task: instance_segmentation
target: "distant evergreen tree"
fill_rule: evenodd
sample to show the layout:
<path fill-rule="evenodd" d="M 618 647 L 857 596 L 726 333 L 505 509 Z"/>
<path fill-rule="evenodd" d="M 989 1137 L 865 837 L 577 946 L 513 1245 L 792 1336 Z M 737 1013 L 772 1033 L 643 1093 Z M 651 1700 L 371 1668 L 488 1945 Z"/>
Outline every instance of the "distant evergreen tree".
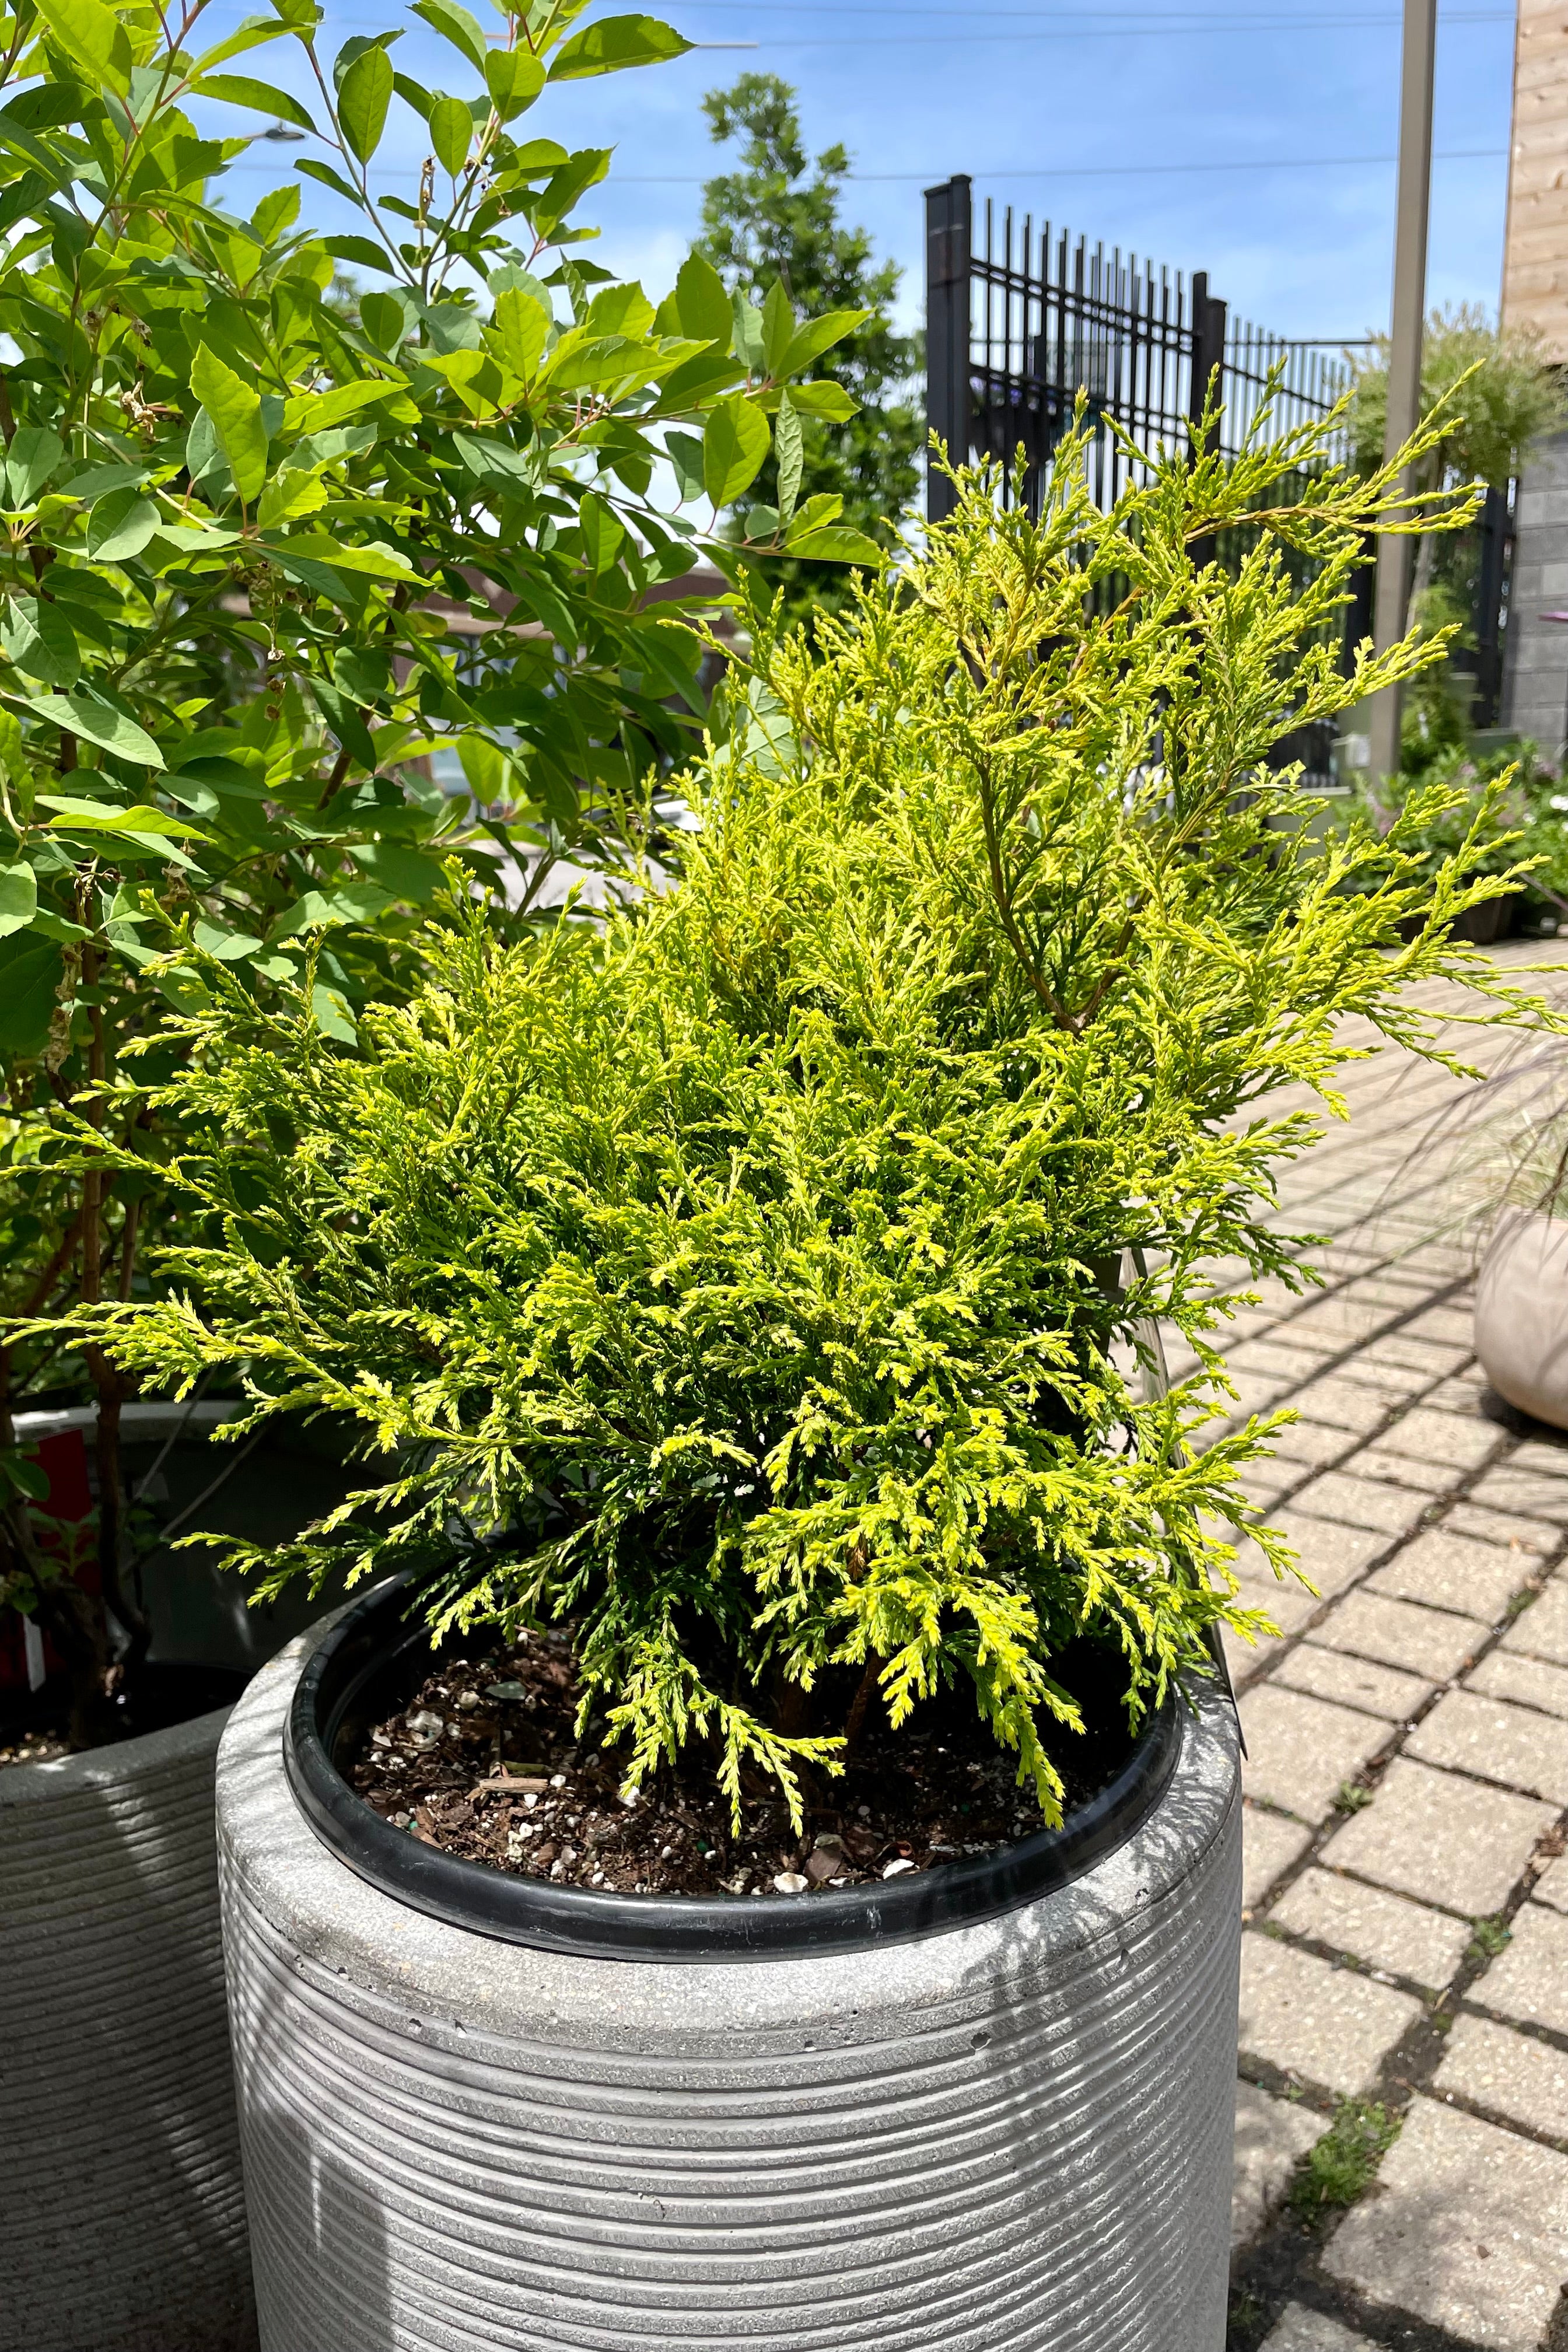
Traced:
<path fill-rule="evenodd" d="M 798 312 L 812 316 L 828 309 L 869 310 L 873 315 L 818 363 L 817 377 L 837 382 L 860 404 L 858 414 L 842 425 L 806 419 L 801 499 L 827 492 L 844 499 L 843 520 L 889 548 L 920 487 L 924 424 L 917 381 L 924 349 L 921 335 L 898 333 L 890 317 L 901 274 L 895 262 L 876 263 L 868 232 L 843 225 L 838 202 L 851 160 L 842 144 L 829 145 L 812 163 L 803 142 L 794 88 L 775 75 L 746 73 L 729 89 L 710 92 L 702 102 L 716 141 L 743 140 L 737 170 L 710 179 L 704 190 L 700 247 L 730 288 L 761 305 L 774 281 L 781 278 Z M 848 595 L 848 578 L 790 559 L 768 559 L 761 567 L 794 609 L 842 602 Z M 776 499 L 776 471 L 771 457 L 746 502 Z"/>

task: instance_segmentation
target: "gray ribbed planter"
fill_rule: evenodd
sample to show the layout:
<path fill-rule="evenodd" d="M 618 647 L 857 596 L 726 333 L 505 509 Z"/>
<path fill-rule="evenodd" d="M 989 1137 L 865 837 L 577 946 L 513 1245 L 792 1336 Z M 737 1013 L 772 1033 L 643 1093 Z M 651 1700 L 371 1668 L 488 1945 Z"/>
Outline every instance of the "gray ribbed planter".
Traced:
<path fill-rule="evenodd" d="M 318 1635 L 296 1643 L 261 1673 L 234 1713 L 219 1759 L 219 1836 L 241 2122 L 264 2352 L 1220 2352 L 1225 2334 L 1239 1930 L 1240 1823 L 1234 1717 L 1226 1700 L 1205 1696 L 1163 1795 L 1129 1839 L 1066 1886 L 983 1922 L 844 1954 L 706 1964 L 575 1957 L 496 1940 L 412 1910 L 358 1878 L 307 1826 L 284 1776 L 281 1731 L 301 1666 Z"/>
<path fill-rule="evenodd" d="M 254 2342 L 249 2267 L 224 1999 L 214 1842 L 214 1766 L 223 1712 L 57 1763 L 0 1768 L 0 2148 L 5 2149 L 4 2252 L 0 2259 L 0 2352 L 238 2352 Z"/>
<path fill-rule="evenodd" d="M 1543 1213 L 1512 1208 L 1500 1216 L 1478 1275 L 1474 1318 L 1476 1353 L 1493 1388 L 1515 1407 L 1557 1426 L 1568 1426 L 1568 1220 Z"/>

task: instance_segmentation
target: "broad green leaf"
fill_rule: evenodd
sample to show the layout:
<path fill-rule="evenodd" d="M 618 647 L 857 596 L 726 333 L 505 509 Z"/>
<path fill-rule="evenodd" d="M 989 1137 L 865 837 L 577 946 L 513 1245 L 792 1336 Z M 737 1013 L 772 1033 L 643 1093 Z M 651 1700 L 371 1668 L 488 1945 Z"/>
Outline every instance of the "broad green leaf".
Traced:
<path fill-rule="evenodd" d="M 405 335 L 407 320 L 403 304 L 395 295 L 382 290 L 372 290 L 362 294 L 359 300 L 360 323 L 380 352 L 391 354 L 398 350 Z"/>
<path fill-rule="evenodd" d="M 778 512 L 781 520 L 787 524 L 798 499 L 804 468 L 804 438 L 799 418 L 789 393 L 781 396 L 774 425 L 774 443 L 777 463 L 778 490 Z"/>
<path fill-rule="evenodd" d="M 705 257 L 694 252 L 683 262 L 676 281 L 675 301 L 681 331 L 688 336 L 720 344 L 728 350 L 732 328 L 731 299 L 718 273 Z"/>
<path fill-rule="evenodd" d="M 193 75 L 203 75 L 228 59 L 255 47 L 267 44 L 287 35 L 291 28 L 279 16 L 248 17 L 232 33 L 199 57 L 192 68 Z"/>
<path fill-rule="evenodd" d="M 332 674 L 335 684 L 360 707 L 370 707 L 389 694 L 393 681 L 392 664 L 388 654 L 382 646 L 353 645 L 340 646 L 332 656 Z"/>
<path fill-rule="evenodd" d="M 689 433 L 671 431 L 666 436 L 667 452 L 677 477 L 678 487 L 682 504 L 693 501 L 702 497 L 704 486 L 704 453 L 702 440 Z"/>
<path fill-rule="evenodd" d="M 89 73 L 124 98 L 130 92 L 133 57 L 127 33 L 112 11 L 99 0 L 37 0 L 37 14 L 66 52 L 89 69 Z"/>
<path fill-rule="evenodd" d="M 260 396 L 204 343 L 198 349 L 191 372 L 191 387 L 212 421 L 239 496 L 247 505 L 256 499 L 267 477 L 268 438 L 262 419 Z"/>
<path fill-rule="evenodd" d="M 272 925 L 269 936 L 272 940 L 301 934 L 309 930 L 374 920 L 395 902 L 392 893 L 369 882 L 351 882 L 327 893 L 318 890 L 308 891 Z"/>
<path fill-rule="evenodd" d="M 165 761 L 154 741 L 132 719 L 82 688 L 68 696 L 49 693 L 34 698 L 30 706 L 33 713 L 95 745 L 140 766 L 162 771 Z"/>
<path fill-rule="evenodd" d="M 770 436 L 766 417 L 738 394 L 717 402 L 710 415 L 703 434 L 704 488 L 716 509 L 725 507 L 736 500 L 754 479 L 769 453 Z"/>
<path fill-rule="evenodd" d="M 228 930 L 202 919 L 194 925 L 192 936 L 196 946 L 204 952 L 220 961 L 236 961 L 250 956 L 264 944 L 256 935 Z"/>
<path fill-rule="evenodd" d="M 283 229 L 291 225 L 298 216 L 300 203 L 300 192 L 296 184 L 289 184 L 273 190 L 257 205 L 250 225 L 253 234 L 263 246 L 270 246 Z"/>
<path fill-rule="evenodd" d="M 767 374 L 777 379 L 784 373 L 784 362 L 794 342 L 796 330 L 794 310 L 781 279 L 775 279 L 763 306 L 763 357 Z"/>
<path fill-rule="evenodd" d="M 37 804 L 58 812 L 49 821 L 50 829 L 110 833 L 134 837 L 193 838 L 204 842 L 211 837 L 189 822 L 152 805 L 141 804 L 127 808 L 67 796 L 40 794 Z"/>
<path fill-rule="evenodd" d="M 31 1057 L 42 1053 L 48 1040 L 58 992 L 65 974 L 60 946 L 32 932 L 22 932 L 0 941 L 0 1054 Z"/>
<path fill-rule="evenodd" d="M 326 503 L 327 492 L 317 472 L 285 467 L 264 488 L 258 509 L 258 526 L 264 530 L 319 510 Z"/>
<path fill-rule="evenodd" d="M 792 377 L 874 315 L 870 310 L 842 310 L 829 312 L 807 321 L 796 331 L 784 354 L 781 365 L 772 373 L 780 377 Z"/>
<path fill-rule="evenodd" d="M 92 937 L 91 929 L 63 918 L 47 907 L 39 907 L 30 927 L 35 933 L 66 945 L 75 944 Z"/>
<path fill-rule="evenodd" d="M 0 868 L 0 939 L 26 929 L 33 921 L 37 910 L 37 877 L 33 867 L 24 861 Z"/>
<path fill-rule="evenodd" d="M 422 306 L 421 314 L 431 349 L 438 355 L 448 356 L 461 350 L 482 350 L 481 322 L 470 307 L 456 301 L 444 301 Z"/>
<path fill-rule="evenodd" d="M 399 70 L 394 69 L 394 90 L 421 120 L 428 123 L 435 95 Z"/>
<path fill-rule="evenodd" d="M 16 510 L 30 506 L 65 457 L 65 448 L 58 435 L 47 427 L 25 426 L 16 431 L 6 456 L 5 466 L 9 504 Z"/>
<path fill-rule="evenodd" d="M 413 0 L 411 13 L 420 17 L 463 54 L 482 75 L 485 70 L 488 51 L 481 28 L 472 15 L 456 0 Z"/>
<path fill-rule="evenodd" d="M 504 263 L 489 273 L 487 282 L 492 297 L 498 299 L 502 292 L 512 287 L 536 299 L 549 320 L 553 321 L 551 292 L 542 280 L 514 262 Z"/>
<path fill-rule="evenodd" d="M 452 439 L 455 450 L 466 467 L 480 481 L 495 481 L 519 488 L 531 487 L 534 478 L 529 453 L 478 436 L 455 431 Z"/>
<path fill-rule="evenodd" d="M 493 325 L 488 340 L 504 363 L 520 378 L 531 378 L 543 353 L 551 323 L 549 314 L 534 297 L 518 289 L 507 287 L 496 297 Z"/>
<path fill-rule="evenodd" d="M 554 387 L 561 390 L 595 388 L 646 375 L 647 346 L 620 335 L 577 341 L 563 335 L 541 373 Z"/>
<path fill-rule="evenodd" d="M 205 409 L 200 409 L 192 424 L 185 442 L 185 462 L 193 487 L 202 487 L 210 496 L 221 498 L 233 487 L 226 457 L 213 420 Z"/>
<path fill-rule="evenodd" d="M 666 61 L 689 52 L 694 45 L 660 21 L 644 15 L 603 18 L 571 37 L 557 53 L 548 77 L 552 82 L 583 78 Z"/>
<path fill-rule="evenodd" d="M 318 982 L 311 990 L 311 1009 L 316 1026 L 325 1034 L 349 1045 L 358 1044 L 358 1034 L 348 1002 L 341 991 Z"/>
<path fill-rule="evenodd" d="M 638 282 L 605 287 L 592 299 L 584 323 L 590 333 L 596 335 L 618 334 L 637 340 L 647 335 L 654 321 L 654 310 Z"/>
<path fill-rule="evenodd" d="M 465 101 L 440 93 L 435 97 L 429 114 L 428 124 L 434 152 L 445 170 L 454 178 L 462 171 L 473 142 L 474 125 L 470 110 Z"/>
<path fill-rule="evenodd" d="M 760 309 L 737 289 L 731 299 L 732 345 L 735 353 L 753 375 L 764 374 L 763 313 Z"/>
<path fill-rule="evenodd" d="M 515 151 L 508 167 L 509 172 L 517 177 L 533 179 L 556 171 L 570 161 L 568 151 L 552 140 L 535 139 L 525 142 Z"/>
<path fill-rule="evenodd" d="M 579 520 L 589 568 L 595 576 L 607 570 L 615 561 L 626 537 L 624 527 L 605 499 L 590 491 L 584 496 L 579 512 Z"/>
<path fill-rule="evenodd" d="M 393 893 L 396 898 L 418 905 L 427 904 L 443 886 L 444 877 L 439 862 L 404 845 L 379 841 L 353 845 L 349 852 L 356 866 L 363 870 L 377 886 Z"/>
<path fill-rule="evenodd" d="M 396 267 L 385 250 L 378 247 L 367 236 L 352 233 L 332 236 L 324 240 L 326 249 L 332 257 L 390 275 Z"/>
<path fill-rule="evenodd" d="M 293 533 L 279 546 L 291 557 L 298 557 L 371 577 L 394 581 L 417 581 L 420 576 L 403 555 L 380 541 L 359 546 L 343 545 L 324 533 Z"/>
<path fill-rule="evenodd" d="M 844 500 L 841 495 L 830 493 L 817 493 L 806 499 L 793 519 L 788 534 L 790 541 L 799 541 L 810 532 L 823 529 L 840 520 L 844 509 Z"/>
<path fill-rule="evenodd" d="M 315 158 L 301 158 L 295 163 L 294 169 L 330 189 L 357 209 L 362 204 L 361 194 L 343 175 L 333 167 Z"/>
<path fill-rule="evenodd" d="M 89 515 L 87 543 L 89 557 L 111 562 L 128 560 L 142 552 L 153 537 L 159 524 L 159 510 L 155 503 L 132 488 L 116 491 L 94 503 Z"/>
<path fill-rule="evenodd" d="M 510 121 L 531 104 L 544 86 L 544 68 L 540 59 L 527 50 L 489 50 L 485 60 L 485 79 L 494 110 L 502 121 Z"/>
<path fill-rule="evenodd" d="M 40 1461 L 26 1456 L 17 1447 L 0 1450 L 0 1476 L 16 1492 L 36 1502 L 46 1503 L 50 1496 L 52 1484 L 50 1475 Z"/>
<path fill-rule="evenodd" d="M 394 399 L 404 390 L 404 380 L 365 379 L 337 386 L 324 393 L 292 395 L 283 405 L 282 430 L 320 433 L 336 425 L 365 407 Z M 380 299 L 396 299 L 393 297 L 376 297 Z"/>
<path fill-rule="evenodd" d="M 393 90 L 393 66 L 384 48 L 374 46 L 363 49 L 346 68 L 338 94 L 339 121 L 348 146 L 362 163 L 368 163 L 374 155 L 383 134 Z"/>
<path fill-rule="evenodd" d="M 59 495 L 74 499 L 89 508 L 112 492 L 127 488 L 140 488 L 149 480 L 152 469 L 144 464 L 112 464 L 92 467 L 69 476 L 59 487 Z"/>
<path fill-rule="evenodd" d="M 80 669 L 80 657 L 75 634 L 58 604 L 44 599 L 19 596 L 11 603 L 0 629 L 0 639 L 7 656 L 22 673 L 44 685 L 68 688 L 76 684 Z"/>
<path fill-rule="evenodd" d="M 860 404 L 842 386 L 830 379 L 791 384 L 789 395 L 796 412 L 834 423 L 847 422 L 859 412 Z"/>
<path fill-rule="evenodd" d="M 881 567 L 889 561 L 886 551 L 868 537 L 850 528 L 837 525 L 807 531 L 798 540 L 786 535 L 785 545 L 789 553 L 805 560 L 849 562 Z"/>
<path fill-rule="evenodd" d="M 206 75 L 191 84 L 192 94 L 282 120 L 312 134 L 315 130 L 313 120 L 300 100 L 288 92 L 247 77 L 226 75 Z"/>

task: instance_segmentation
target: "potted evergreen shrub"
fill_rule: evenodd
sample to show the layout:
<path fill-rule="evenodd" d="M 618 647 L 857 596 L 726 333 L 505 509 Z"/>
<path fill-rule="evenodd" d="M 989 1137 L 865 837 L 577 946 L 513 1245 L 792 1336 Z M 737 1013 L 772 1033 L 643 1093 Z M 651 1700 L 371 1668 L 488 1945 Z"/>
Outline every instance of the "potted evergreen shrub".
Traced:
<path fill-rule="evenodd" d="M 702 530 L 648 505 L 657 459 L 675 457 L 720 508 L 740 497 L 776 444 L 782 492 L 761 542 L 818 562 L 869 553 L 825 499 L 798 499 L 801 416 L 850 413 L 840 388 L 799 381 L 859 314 L 800 321 L 784 292 L 738 306 L 700 261 L 659 309 L 582 256 L 574 209 L 609 157 L 531 136 L 526 117 L 549 85 L 565 122 L 576 81 L 679 54 L 687 44 L 651 17 L 608 18 L 574 31 L 574 0 L 503 14 L 488 34 L 462 6 L 426 4 L 420 26 L 458 97 L 393 70 L 394 27 L 321 57 L 310 0 L 207 37 L 202 4 L 164 16 L 93 0 L 41 0 L 0 25 L 1 333 L 0 424 L 0 1309 L 31 1324 L 0 1351 L 0 1900 L 10 1957 L 0 2133 L 19 2156 L 8 2185 L 5 2352 L 219 2351 L 247 2331 L 249 2290 L 218 1952 L 212 1781 L 224 1685 L 184 1667 L 253 1664 L 268 1636 L 226 1613 L 205 1555 L 145 1558 L 147 1540 L 195 1523 L 269 1543 L 343 1492 L 321 1431 L 279 1423 L 215 1455 L 191 1433 L 233 1416 L 220 1391 L 182 1402 L 126 1374 L 71 1318 L 150 1295 L 161 1248 L 198 1235 L 164 1171 L 174 1136 L 133 1078 L 172 1074 L 181 1048 L 159 1017 L 211 994 L 192 948 L 268 997 L 309 975 L 313 1033 L 352 1052 L 364 1005 L 404 992 L 419 916 L 455 855 L 510 929 L 525 929 L 563 861 L 588 865 L 620 833 L 658 844 L 660 781 L 703 714 L 689 572 Z M 418 205 L 378 195 L 374 160 L 394 109 L 413 109 L 431 142 Z M 224 175 L 279 151 L 222 131 L 261 120 L 301 142 L 279 186 Z M 324 238 L 301 221 L 301 200 L 323 183 L 359 209 L 355 233 Z M 291 45 L 298 91 L 231 68 L 276 41 Z"/>
<path fill-rule="evenodd" d="M 264 2347 L 675 2341 L 1211 2347 L 1224 2338 L 1239 1906 L 1236 1729 L 1209 1646 L 1219 1625 L 1251 1632 L 1220 1539 L 1266 1426 L 1190 1444 L 1226 1395 L 1214 1265 L 1294 1280 L 1290 1242 L 1272 1223 L 1273 1169 L 1317 1132 L 1274 1088 L 1331 1092 L 1346 1014 L 1436 1051 L 1410 982 L 1463 975 L 1512 1018 L 1530 1006 L 1449 929 L 1496 883 L 1424 870 L 1368 834 L 1324 846 L 1275 829 L 1295 784 L 1267 771 L 1272 742 L 1435 656 L 1414 640 L 1341 677 L 1330 647 L 1347 579 L 1395 489 L 1321 469 L 1311 434 L 1225 464 L 1173 456 L 1105 515 L 1090 500 L 1078 435 L 1063 442 L 1037 521 L 964 476 L 954 520 L 806 643 L 755 616 L 753 665 L 695 771 L 679 875 L 583 926 L 511 945 L 457 893 L 419 941 L 424 971 L 404 1004 L 365 1013 L 356 1054 L 209 964 L 210 1003 L 171 1019 L 179 1066 L 147 1099 L 181 1124 L 178 1181 L 204 1234 L 165 1263 L 166 1295 L 86 1318 L 113 1361 L 179 1390 L 214 1371 L 242 1378 L 256 1423 L 286 1410 L 352 1415 L 395 1475 L 287 1549 L 234 1555 L 267 1589 L 344 1573 L 372 1591 L 260 1673 L 225 1735 L 218 1787 L 231 1995 Z M 1169 1395 L 1142 1378 L 1152 1318 L 1188 1337 L 1200 1370 Z M 1253 535 L 1236 576 L 1194 554 L 1221 530 Z M 1415 940 L 1390 948 L 1418 899 L 1436 910 Z"/>

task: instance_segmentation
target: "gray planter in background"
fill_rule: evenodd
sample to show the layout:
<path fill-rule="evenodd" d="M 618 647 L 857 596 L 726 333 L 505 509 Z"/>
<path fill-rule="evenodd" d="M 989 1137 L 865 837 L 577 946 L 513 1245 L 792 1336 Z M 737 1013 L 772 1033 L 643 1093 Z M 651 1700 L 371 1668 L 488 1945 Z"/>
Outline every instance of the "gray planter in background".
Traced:
<path fill-rule="evenodd" d="M 1475 1351 L 1492 1387 L 1514 1407 L 1558 1427 L 1568 1427 L 1568 1220 L 1542 1212 L 1512 1207 L 1500 1215 L 1478 1272 L 1474 1314 Z"/>
<path fill-rule="evenodd" d="M 0 1768 L 0 2149 L 4 2150 L 0 2352 L 239 2352 L 255 2339 L 222 1974 L 213 1823 L 214 1768 L 222 1713 L 59 1762 Z"/>
<path fill-rule="evenodd" d="M 709 1963 L 575 1957 L 498 1940 L 414 1910 L 362 1880 L 309 1829 L 284 1777 L 282 1727 L 312 1636 L 265 1667 L 234 1713 L 219 1759 L 219 1828 L 230 1999 L 263 2352 L 1220 2352 L 1225 2337 L 1239 1929 L 1240 1823 L 1234 1715 L 1216 1693 L 1184 1724 L 1174 1774 L 1133 1834 L 1066 1886 L 980 1922 L 843 1953 Z"/>
<path fill-rule="evenodd" d="M 217 1565 L 217 1553 L 204 1548 L 173 1549 L 183 1535 L 209 1530 L 268 1545 L 289 1540 L 303 1524 L 335 1506 L 352 1484 L 373 1482 L 372 1471 L 347 1471 L 328 1438 L 298 1420 L 271 1423 L 236 1441 L 210 1442 L 213 1431 L 245 1409 L 231 1402 L 195 1401 L 129 1402 L 121 1409 L 121 1465 L 128 1498 L 170 1536 L 135 1560 L 129 1578 L 152 1625 L 151 1660 L 250 1672 L 331 1606 L 337 1592 L 311 1600 L 301 1580 L 273 1601 L 248 1605 L 247 1584 Z M 20 1445 L 79 1431 L 91 1465 L 98 1408 L 88 1405 L 17 1413 L 14 1428 Z"/>

